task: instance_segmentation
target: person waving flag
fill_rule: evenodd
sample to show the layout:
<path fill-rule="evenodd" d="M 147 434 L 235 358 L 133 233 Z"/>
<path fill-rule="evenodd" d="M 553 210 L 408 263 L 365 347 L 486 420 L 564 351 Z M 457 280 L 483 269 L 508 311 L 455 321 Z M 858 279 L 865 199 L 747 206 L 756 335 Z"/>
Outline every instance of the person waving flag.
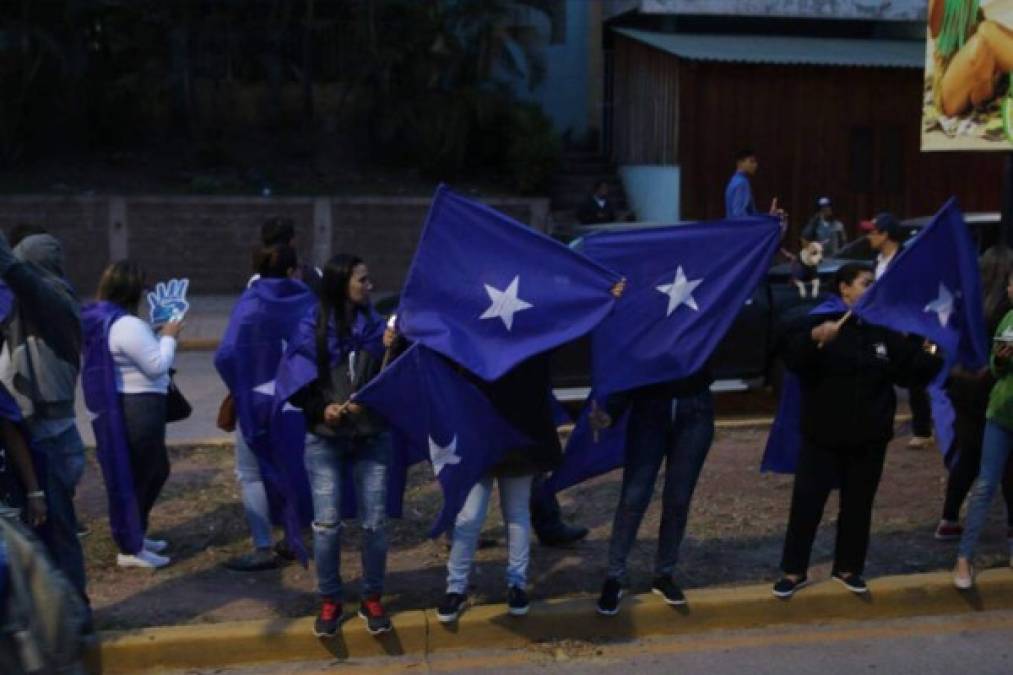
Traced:
<path fill-rule="evenodd" d="M 623 464 L 624 434 L 591 433 L 586 427 L 590 423 L 591 409 L 606 408 L 610 396 L 642 387 L 679 380 L 699 373 L 762 278 L 779 244 L 780 230 L 778 218 L 765 216 L 745 219 L 708 222 L 592 235 L 583 241 L 583 252 L 590 258 L 622 272 L 628 280 L 625 296 L 614 312 L 592 333 L 593 395 L 568 444 L 563 464 L 547 483 L 547 489 L 560 490 Z"/>

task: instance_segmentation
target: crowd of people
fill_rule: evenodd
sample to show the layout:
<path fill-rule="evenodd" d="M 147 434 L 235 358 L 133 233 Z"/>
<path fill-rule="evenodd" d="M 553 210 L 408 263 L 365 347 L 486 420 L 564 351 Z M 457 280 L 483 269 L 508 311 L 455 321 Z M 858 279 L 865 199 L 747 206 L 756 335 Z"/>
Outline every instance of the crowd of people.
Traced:
<path fill-rule="evenodd" d="M 390 631 L 393 623 L 382 602 L 388 546 L 385 532 L 395 452 L 388 422 L 354 397 L 408 346 L 404 336 L 373 309 L 368 262 L 353 255 L 337 254 L 320 270 L 298 261 L 291 220 L 273 219 L 265 223 L 253 259 L 252 276 L 233 313 L 214 364 L 231 391 L 218 420 L 235 431 L 235 467 L 253 550 L 225 564 L 235 570 L 252 572 L 283 565 L 297 553 L 274 538 L 273 527 L 285 518 L 270 497 L 278 470 L 265 457 L 279 405 L 296 408 L 306 431 L 301 457 L 312 501 L 312 551 L 320 601 L 314 634 L 334 636 L 344 613 L 340 550 L 350 488 L 361 531 L 362 587 L 358 612 L 372 635 Z M 124 448 L 125 463 L 103 463 L 119 567 L 160 568 L 170 563 L 172 543 L 147 537 L 149 516 L 171 471 L 164 435 L 173 414 L 171 373 L 183 322 L 171 320 L 155 329 L 137 314 L 148 280 L 133 261 L 114 262 L 102 274 L 93 302 L 84 306 L 64 274 L 60 242 L 47 233 L 0 239 L 1 312 L 5 312 L 0 357 L 0 429 L 6 460 L 0 473 L 0 501 L 29 528 L 34 528 L 53 562 L 89 606 L 73 496 L 84 465 L 83 445 L 74 420 L 74 391 L 80 373 L 90 414 L 107 422 Z M 894 428 L 897 386 L 910 388 L 912 404 L 944 364 L 934 343 L 863 322 L 849 311 L 896 255 L 899 236 L 897 221 L 884 213 L 874 220 L 868 239 L 881 254 L 875 267 L 846 263 L 835 273 L 829 299 L 788 329 L 780 351 L 801 384 L 803 446 L 795 479 L 775 596 L 786 599 L 807 583 L 811 549 L 829 493 L 839 488 L 841 497 L 833 578 L 857 594 L 869 591 L 863 576 L 875 495 Z M 627 561 L 664 462 L 662 513 L 651 589 L 671 606 L 687 603 L 675 575 L 694 490 L 714 437 L 713 377 L 706 367 L 688 377 L 610 395 L 588 418 L 596 433 L 628 415 L 624 469 L 597 611 L 604 616 L 618 614 L 628 578 Z M 588 533 L 562 521 L 556 496 L 537 487 L 562 458 L 552 399 L 549 357 L 540 353 L 491 383 L 470 377 L 504 419 L 530 440 L 511 451 L 471 488 L 450 532 L 445 594 L 436 611 L 440 622 L 453 623 L 467 606 L 470 574 L 495 483 L 498 487 L 508 546 L 505 581 L 509 614 L 527 614 L 531 529 L 545 545 L 573 543 Z M 991 498 L 1000 482 L 1009 502 L 1013 483 L 1006 463 L 1013 441 L 1013 254 L 996 247 L 981 259 L 985 321 L 997 337 L 990 370 L 950 373 L 947 389 L 954 403 L 960 461 L 951 471 L 937 539 L 961 539 L 953 582 L 961 589 L 973 585 L 973 554 Z M 756 157 L 748 155 L 729 187 L 729 207 L 755 211 L 747 179 Z M 810 235 L 830 242 L 841 234 L 828 203 L 822 202 Z M 270 391 L 239 384 L 255 370 L 271 380 Z M 958 524 L 960 506 L 970 493 L 965 528 Z M 235 346 L 259 341 L 264 347 L 251 353 Z M 271 396 L 267 409 L 255 400 L 258 391 Z"/>

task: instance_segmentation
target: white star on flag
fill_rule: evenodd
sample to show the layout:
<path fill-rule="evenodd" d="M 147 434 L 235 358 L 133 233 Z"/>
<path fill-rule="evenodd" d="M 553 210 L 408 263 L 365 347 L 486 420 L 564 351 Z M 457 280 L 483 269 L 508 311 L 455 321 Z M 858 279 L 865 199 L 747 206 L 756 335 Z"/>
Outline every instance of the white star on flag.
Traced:
<path fill-rule="evenodd" d="M 693 291 L 702 283 L 703 279 L 689 280 L 686 276 L 681 264 L 677 269 L 673 283 L 659 286 L 655 289 L 668 297 L 668 304 L 666 316 L 670 316 L 677 307 L 684 304 L 695 311 L 699 311 L 698 305 L 692 295 Z"/>
<path fill-rule="evenodd" d="M 500 318 L 509 332 L 512 328 L 513 318 L 515 313 L 532 308 L 533 305 L 518 298 L 519 276 L 515 276 L 504 292 L 487 284 L 483 284 L 491 302 L 490 307 L 481 315 L 480 319 Z"/>
<path fill-rule="evenodd" d="M 253 392 L 274 398 L 275 393 L 275 380 L 271 380 L 253 388 Z M 300 410 L 290 403 L 287 400 L 282 408 L 282 412 L 287 412 L 298 411 Z"/>
<path fill-rule="evenodd" d="M 939 286 L 939 294 L 937 298 L 926 305 L 923 311 L 927 313 L 931 312 L 936 314 L 942 327 L 947 327 L 949 319 L 953 312 L 954 296 L 944 284 L 940 281 Z"/>
<path fill-rule="evenodd" d="M 461 462 L 461 457 L 456 454 L 457 439 L 456 434 L 447 446 L 440 446 L 430 435 L 428 438 L 430 456 L 435 475 L 438 476 L 442 470 L 447 464 L 456 465 Z"/>

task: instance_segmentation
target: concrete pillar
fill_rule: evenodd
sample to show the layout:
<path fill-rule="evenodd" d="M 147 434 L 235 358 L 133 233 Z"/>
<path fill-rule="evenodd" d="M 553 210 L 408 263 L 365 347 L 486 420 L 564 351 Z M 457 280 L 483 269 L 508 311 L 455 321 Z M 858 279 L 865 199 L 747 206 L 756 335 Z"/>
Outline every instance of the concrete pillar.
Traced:
<path fill-rule="evenodd" d="M 314 199 L 313 220 L 313 262 L 318 267 L 323 268 L 331 255 L 333 222 L 332 211 L 332 204 L 329 198 L 322 197 Z"/>
<path fill-rule="evenodd" d="M 121 260 L 129 257 L 129 248 L 128 215 L 125 197 L 114 197 L 109 198 L 108 235 L 108 242 L 109 258 L 111 262 Z"/>

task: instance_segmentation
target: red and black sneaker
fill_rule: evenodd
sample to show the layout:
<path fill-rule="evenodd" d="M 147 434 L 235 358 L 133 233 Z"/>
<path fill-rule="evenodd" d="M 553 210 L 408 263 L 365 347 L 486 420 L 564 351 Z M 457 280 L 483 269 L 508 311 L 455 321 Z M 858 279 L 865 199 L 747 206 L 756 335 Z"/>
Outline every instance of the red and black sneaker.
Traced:
<path fill-rule="evenodd" d="M 313 632 L 316 637 L 332 637 L 336 635 L 341 621 L 342 613 L 342 604 L 329 598 L 323 598 L 319 613 L 315 621 Z"/>
<path fill-rule="evenodd" d="M 367 624 L 367 629 L 370 634 L 375 636 L 392 630 L 392 623 L 380 601 L 379 595 L 374 595 L 366 598 L 361 602 L 358 614 Z"/>
<path fill-rule="evenodd" d="M 937 526 L 933 537 L 938 541 L 953 541 L 961 538 L 963 531 L 963 527 L 957 522 L 941 520 Z"/>

